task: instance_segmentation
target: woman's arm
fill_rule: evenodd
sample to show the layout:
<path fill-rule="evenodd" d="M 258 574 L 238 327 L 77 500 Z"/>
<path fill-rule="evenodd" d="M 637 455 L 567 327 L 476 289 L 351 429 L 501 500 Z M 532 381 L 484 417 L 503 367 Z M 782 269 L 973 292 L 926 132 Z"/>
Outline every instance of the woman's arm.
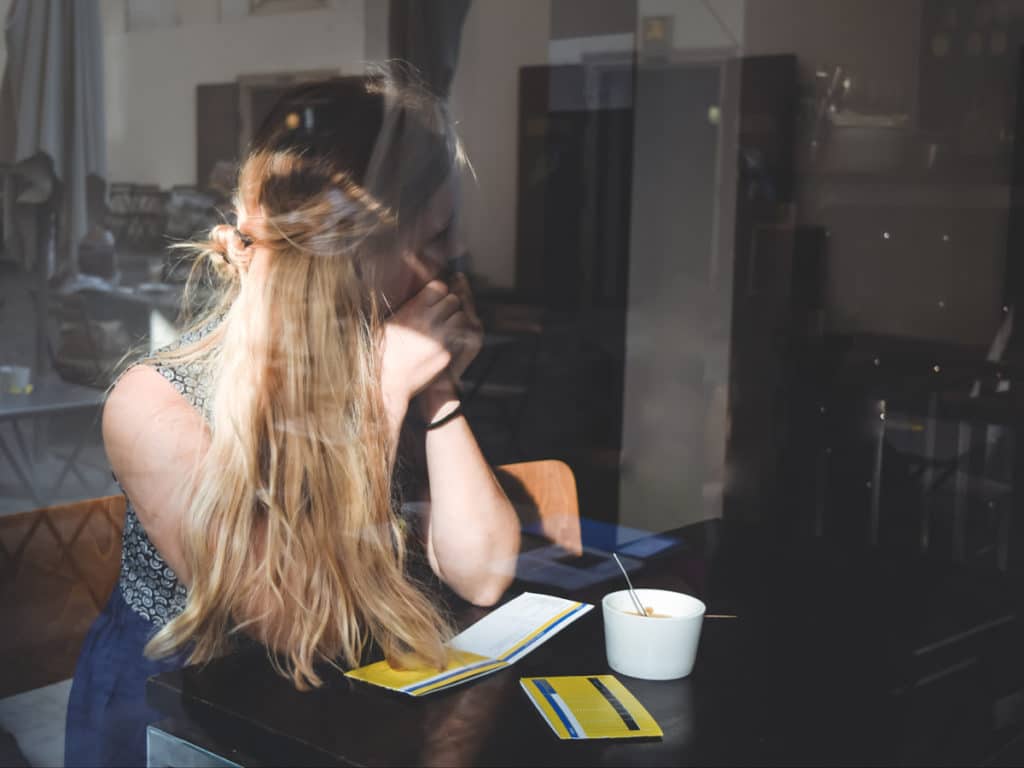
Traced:
<path fill-rule="evenodd" d="M 460 416 L 426 433 L 426 458 L 430 497 L 429 514 L 424 522 L 427 556 L 433 570 L 461 596 L 478 605 L 493 605 L 513 581 L 520 542 L 519 520 L 512 506 L 484 458 L 465 418 Z M 421 411 L 428 421 L 435 421 L 452 412 L 458 405 L 457 395 L 449 378 L 444 377 L 420 396 Z"/>
<path fill-rule="evenodd" d="M 495 603 L 512 581 L 519 544 L 519 525 L 517 516 L 482 455 L 465 419 L 461 416 L 426 434 L 424 447 L 431 504 L 419 527 L 424 532 L 426 553 L 433 571 L 462 597 L 481 606 Z M 429 423 L 445 416 L 458 404 L 453 378 L 459 374 L 480 346 L 473 341 L 479 330 L 469 295 L 432 280 L 386 322 L 382 373 L 382 389 L 391 424 L 393 445 L 397 444 L 400 426 L 414 397 L 419 416 Z M 452 346 L 461 354 L 453 358 Z"/>

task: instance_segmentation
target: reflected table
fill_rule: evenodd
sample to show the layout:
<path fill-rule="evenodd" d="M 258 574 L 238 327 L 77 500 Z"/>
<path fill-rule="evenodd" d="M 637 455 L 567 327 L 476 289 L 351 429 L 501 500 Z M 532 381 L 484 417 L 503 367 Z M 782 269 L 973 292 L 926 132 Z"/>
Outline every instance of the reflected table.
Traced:
<path fill-rule="evenodd" d="M 97 409 L 101 406 L 105 395 L 104 391 L 67 382 L 51 374 L 34 383 L 34 390 L 28 394 L 14 394 L 0 393 L 0 450 L 23 487 L 27 490 L 35 504 L 42 505 L 55 495 L 70 473 L 76 473 L 83 484 L 89 485 L 78 469 L 76 462 L 89 436 L 84 430 L 75 436 L 70 454 L 62 460 L 60 470 L 52 484 L 45 487 L 39 475 L 37 458 L 47 451 L 47 419 L 73 411 Z M 25 435 L 28 424 L 32 426 L 34 435 L 31 440 Z"/>
<path fill-rule="evenodd" d="M 887 560 L 872 552 L 852 561 L 813 544 L 805 548 L 779 542 L 762 530 L 732 527 L 715 520 L 675 531 L 685 546 L 649 560 L 633 577 L 637 586 L 682 589 L 702 596 L 712 614 L 734 614 L 736 619 L 706 619 L 695 670 L 689 678 L 663 683 L 618 676 L 662 725 L 663 740 L 560 742 L 538 715 L 518 685 L 520 676 L 607 673 L 600 605 L 601 594 L 621 588 L 617 580 L 571 594 L 596 605 L 595 609 L 510 669 L 421 700 L 360 686 L 332 672 L 323 688 L 303 694 L 275 675 L 259 649 L 236 653 L 205 666 L 160 674 L 147 683 L 148 702 L 168 718 L 157 725 L 158 738 L 191 746 L 209 764 L 511 765 L 870 764 L 1006 761 L 1024 728 L 1024 676 L 1016 659 L 1022 639 L 1012 586 L 1002 576 L 924 560 Z M 463 605 L 456 610 L 461 624 L 470 623 L 485 612 Z"/>

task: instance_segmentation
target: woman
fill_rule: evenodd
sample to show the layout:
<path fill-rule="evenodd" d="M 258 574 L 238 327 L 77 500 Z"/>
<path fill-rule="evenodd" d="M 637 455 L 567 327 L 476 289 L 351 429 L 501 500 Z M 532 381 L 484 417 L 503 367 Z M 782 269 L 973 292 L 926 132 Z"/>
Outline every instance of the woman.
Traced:
<path fill-rule="evenodd" d="M 286 96 L 267 119 L 242 167 L 236 199 L 237 228 L 217 227 L 201 251 L 223 276 L 215 305 L 178 343 L 127 371 L 112 388 L 103 416 L 104 441 L 113 469 L 129 500 L 119 587 L 86 638 L 67 710 L 66 764 L 139 764 L 144 758 L 144 726 L 157 716 L 144 706 L 144 679 L 157 671 L 222 655 L 242 634 L 265 644 L 276 668 L 301 688 L 318 685 L 317 663 L 358 664 L 371 639 L 395 665 L 444 665 L 448 627 L 439 610 L 407 575 L 406 535 L 418 532 L 431 569 L 460 596 L 479 605 L 493 604 L 511 582 L 518 542 L 518 521 L 460 413 L 456 380 L 480 348 L 480 327 L 463 277 L 448 285 L 436 278 L 452 256 L 456 174 L 462 156 L 442 105 L 425 93 L 377 75 L 303 86 Z M 397 517 L 393 480 L 415 474 L 397 450 L 404 423 L 425 460 L 430 512 L 408 527 Z"/>

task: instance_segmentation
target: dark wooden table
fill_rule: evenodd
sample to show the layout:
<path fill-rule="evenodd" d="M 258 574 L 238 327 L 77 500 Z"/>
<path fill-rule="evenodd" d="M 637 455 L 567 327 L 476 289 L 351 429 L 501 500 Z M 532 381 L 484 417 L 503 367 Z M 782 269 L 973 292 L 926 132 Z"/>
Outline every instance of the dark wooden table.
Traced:
<path fill-rule="evenodd" d="M 909 764 L 1012 763 L 1021 756 L 1017 739 L 1024 730 L 1024 677 L 1018 657 L 1023 646 L 1014 586 L 1003 575 L 927 560 L 888 560 L 875 552 L 854 558 L 811 546 L 780 543 L 764 532 L 711 522 L 680 530 L 684 548 L 650 561 L 636 577 L 637 585 L 684 589 L 704 597 L 710 613 L 736 614 L 738 619 L 706 619 L 695 671 L 688 679 L 660 683 L 618 676 L 663 726 L 663 740 L 559 742 L 518 687 L 521 676 L 607 673 L 599 599 L 620 584 L 604 584 L 573 596 L 595 603 L 596 609 L 513 667 L 490 677 L 420 700 L 359 685 L 333 674 L 324 688 L 301 694 L 273 673 L 260 651 L 238 653 L 202 667 L 152 677 L 147 687 L 149 702 L 168 717 L 164 728 L 242 764 L 483 765 Z M 483 613 L 464 606 L 460 617 L 468 623 Z"/>

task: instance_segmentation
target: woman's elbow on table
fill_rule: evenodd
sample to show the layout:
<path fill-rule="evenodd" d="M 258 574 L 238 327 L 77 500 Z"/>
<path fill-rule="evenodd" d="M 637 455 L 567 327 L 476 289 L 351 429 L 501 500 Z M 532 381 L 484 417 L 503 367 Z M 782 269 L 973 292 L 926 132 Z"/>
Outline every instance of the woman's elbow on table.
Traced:
<path fill-rule="evenodd" d="M 483 607 L 490 607 L 498 602 L 514 581 L 520 542 L 518 526 L 515 526 L 502 541 L 502 545 L 498 551 L 492 551 L 486 562 L 486 574 L 473 581 L 472 595 L 463 595 L 473 604 Z"/>
<path fill-rule="evenodd" d="M 446 572 L 442 569 L 435 567 L 435 573 L 460 597 L 468 602 L 480 607 L 490 607 L 497 603 L 514 580 L 514 566 L 500 566 L 501 559 L 480 559 L 479 564 L 467 567 L 465 563 L 458 573 Z"/>
<path fill-rule="evenodd" d="M 511 585 L 515 577 L 517 560 L 520 547 L 520 533 L 518 519 L 506 501 L 507 510 L 503 508 L 483 526 L 468 529 L 464 527 L 456 529 L 458 536 L 447 530 L 443 533 L 434 525 L 427 528 L 426 549 L 429 563 L 435 574 L 463 599 L 478 606 L 487 607 L 494 605 Z"/>
<path fill-rule="evenodd" d="M 474 605 L 486 608 L 494 606 L 501 598 L 513 582 L 513 576 L 502 574 L 493 577 L 475 587 L 470 594 L 464 594 L 463 597 Z"/>

